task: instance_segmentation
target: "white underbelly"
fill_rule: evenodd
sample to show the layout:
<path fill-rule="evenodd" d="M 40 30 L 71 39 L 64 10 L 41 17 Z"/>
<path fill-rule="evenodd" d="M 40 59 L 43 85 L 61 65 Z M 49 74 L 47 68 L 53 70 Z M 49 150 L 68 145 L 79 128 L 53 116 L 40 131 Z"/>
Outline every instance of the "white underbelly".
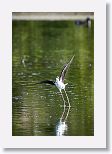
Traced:
<path fill-rule="evenodd" d="M 65 87 L 64 83 L 63 83 L 59 81 L 60 82 L 56 82 L 56 87 L 59 89 L 65 89 Z"/>

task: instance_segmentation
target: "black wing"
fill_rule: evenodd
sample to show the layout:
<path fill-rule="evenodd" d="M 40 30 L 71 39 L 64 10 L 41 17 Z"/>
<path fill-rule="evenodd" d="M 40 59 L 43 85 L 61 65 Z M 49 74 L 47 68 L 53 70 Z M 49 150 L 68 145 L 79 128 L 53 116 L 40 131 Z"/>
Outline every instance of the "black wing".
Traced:
<path fill-rule="evenodd" d="M 40 82 L 37 84 L 47 83 L 48 84 L 55 85 L 55 82 L 50 80 L 45 80 Z"/>
<path fill-rule="evenodd" d="M 65 64 L 61 72 L 59 79 L 60 80 L 63 82 L 64 82 L 64 78 L 67 71 L 69 67 L 73 60 L 74 56 L 73 56 L 68 64 Z"/>

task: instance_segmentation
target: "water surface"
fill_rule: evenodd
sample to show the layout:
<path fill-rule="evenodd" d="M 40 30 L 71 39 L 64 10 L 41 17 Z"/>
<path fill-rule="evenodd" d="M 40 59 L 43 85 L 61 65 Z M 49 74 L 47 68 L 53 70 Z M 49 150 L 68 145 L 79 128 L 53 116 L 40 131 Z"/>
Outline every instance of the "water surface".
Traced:
<path fill-rule="evenodd" d="M 12 63 L 13 69 L 12 76 L 12 83 L 13 81 L 12 90 L 12 136 L 54 136 L 58 135 L 75 136 L 94 136 L 94 24 L 93 20 L 90 28 L 85 25 L 77 25 L 72 21 L 12 21 L 12 37 L 13 41 L 12 45 L 13 49 L 12 54 L 13 54 Z M 68 71 L 66 76 L 65 83 L 69 83 L 66 87 L 66 91 L 68 95 L 71 105 L 70 111 L 66 121 L 60 121 L 61 116 L 64 108 L 62 98 L 57 88 L 54 86 L 42 84 L 35 84 L 41 81 L 47 79 L 55 80 L 56 77 L 59 76 L 64 64 L 68 62 L 74 54 L 75 55 L 74 59 Z M 66 116 L 68 109 L 66 106 L 64 118 Z M 65 94 L 64 97 L 66 99 Z"/>

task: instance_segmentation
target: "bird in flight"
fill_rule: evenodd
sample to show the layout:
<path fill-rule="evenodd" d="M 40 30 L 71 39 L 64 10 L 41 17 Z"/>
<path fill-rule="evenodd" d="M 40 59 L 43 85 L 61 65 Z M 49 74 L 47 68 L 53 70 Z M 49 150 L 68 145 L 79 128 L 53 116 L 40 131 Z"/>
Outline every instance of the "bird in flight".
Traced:
<path fill-rule="evenodd" d="M 74 56 L 73 56 L 70 61 L 66 64 L 64 66 L 60 74 L 60 76 L 57 76 L 55 81 L 50 80 L 46 80 L 39 82 L 39 84 L 43 84 L 42 83 L 54 85 L 58 88 L 61 94 L 62 98 L 64 102 L 64 111 L 62 115 L 62 117 L 63 117 L 65 110 L 65 105 L 66 107 L 65 102 L 62 92 L 63 89 L 66 95 L 69 106 L 70 109 L 70 106 L 69 99 L 65 90 L 65 86 L 69 83 L 65 83 L 64 85 L 65 74 L 66 76 L 67 71 L 70 66 L 70 65 L 72 62 L 74 58 Z M 67 114 L 66 118 L 68 116 Z"/>
<path fill-rule="evenodd" d="M 59 89 L 60 93 L 63 88 L 65 91 L 65 86 L 69 83 L 64 84 L 64 81 L 66 73 L 69 67 L 73 60 L 74 56 L 73 56 L 69 62 L 70 63 L 65 64 L 63 68 L 59 77 L 57 75 L 56 80 L 56 81 L 49 80 L 45 80 L 38 83 L 45 83 L 53 85 L 54 85 Z"/>

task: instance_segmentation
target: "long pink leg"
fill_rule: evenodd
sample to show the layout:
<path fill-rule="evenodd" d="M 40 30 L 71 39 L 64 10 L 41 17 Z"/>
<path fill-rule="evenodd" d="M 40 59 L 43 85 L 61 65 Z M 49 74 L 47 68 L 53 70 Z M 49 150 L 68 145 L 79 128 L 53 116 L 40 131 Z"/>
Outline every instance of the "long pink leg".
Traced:
<path fill-rule="evenodd" d="M 62 92 L 60 91 L 64 104 L 64 109 L 60 119 L 61 121 L 63 117 L 65 112 L 65 105 L 66 107 L 65 102 Z"/>
<path fill-rule="evenodd" d="M 68 96 L 65 90 L 66 89 L 64 89 L 67 99 L 69 106 L 66 117 L 65 118 L 65 122 L 67 120 L 69 113 L 71 105 L 70 104 Z"/>

